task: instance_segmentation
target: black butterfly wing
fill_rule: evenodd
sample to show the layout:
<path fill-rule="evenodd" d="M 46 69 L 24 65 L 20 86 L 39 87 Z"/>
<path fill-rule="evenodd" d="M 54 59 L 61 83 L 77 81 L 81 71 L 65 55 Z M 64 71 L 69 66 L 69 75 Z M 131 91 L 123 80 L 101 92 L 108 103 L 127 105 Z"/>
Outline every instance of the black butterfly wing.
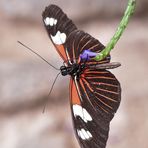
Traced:
<path fill-rule="evenodd" d="M 86 69 L 82 75 L 81 73 L 81 77 L 79 80 L 80 85 L 82 93 L 87 94 L 88 98 L 91 98 L 89 99 L 88 99 L 92 106 L 94 106 L 97 110 L 98 112 L 98 107 L 101 114 L 102 113 L 103 118 L 107 121 L 111 121 L 111 120 L 114 116 L 114 115 L 118 108 L 121 100 L 121 89 L 119 81 L 116 78 L 112 73 L 107 70 L 95 70 Z M 84 98 L 86 98 L 85 96 Z M 91 99 L 92 98 L 94 99 Z"/>
<path fill-rule="evenodd" d="M 74 126 L 77 138 L 81 146 L 81 148 L 105 148 L 108 137 L 109 129 L 110 122 L 119 106 L 120 102 L 121 94 L 121 90 L 120 85 L 118 81 L 113 74 L 106 70 L 91 70 L 87 70 L 82 74 L 80 79 L 74 78 L 71 82 L 70 89 L 71 87 L 71 103 L 72 101 L 71 107 Z"/>
<path fill-rule="evenodd" d="M 96 39 L 92 37 L 92 36 L 87 33 L 83 32 L 85 31 L 78 30 L 74 30 L 70 35 L 67 40 L 67 48 L 71 61 L 73 61 L 77 63 L 81 62 L 80 61 L 80 53 L 81 55 L 84 51 L 85 50 L 90 50 L 90 51 L 98 53 L 104 49 L 106 47 L 103 44 Z M 110 61 L 110 56 L 109 54 L 106 58 L 98 62 L 98 61 L 93 60 L 89 60 L 86 64 L 93 65 L 107 63 L 111 62 Z"/>
<path fill-rule="evenodd" d="M 49 6 L 45 8 L 44 13 L 43 11 L 42 16 L 44 24 L 44 25 L 50 38 L 57 50 L 57 51 L 63 59 L 65 61 L 69 60 L 68 59 L 68 55 L 66 47 L 67 39 L 71 33 L 72 32 L 77 29 L 73 22 L 67 17 L 67 16 L 58 6 L 54 5 L 49 5 Z"/>
<path fill-rule="evenodd" d="M 79 56 L 84 50 L 88 49 L 95 52 L 100 52 L 104 47 L 100 42 L 92 37 L 88 34 L 82 31 L 78 30 L 76 26 L 75 25 L 59 7 L 55 5 L 48 5 L 50 6 L 46 7 L 42 14 L 44 25 L 51 40 L 55 47 L 56 47 L 57 51 L 63 59 L 65 61 L 69 60 L 70 61 L 74 61 L 74 60 L 79 58 Z M 109 62 L 110 60 L 110 56 L 107 57 L 107 58 L 103 60 L 103 64 L 105 62 Z M 94 62 L 96 61 L 88 61 L 91 62 L 93 66 L 95 64 Z M 102 61 L 98 62 L 101 63 Z"/>
<path fill-rule="evenodd" d="M 82 148 L 105 148 L 108 137 L 109 129 L 110 122 L 119 106 L 120 102 L 121 94 L 121 90 L 120 85 L 118 81 L 113 74 L 106 70 L 101 70 L 91 69 L 87 68 L 79 77 L 76 76 L 71 79 L 70 88 L 71 96 L 70 94 L 71 100 L 71 107 L 74 126 L 76 135 L 79 142 Z M 74 62 L 79 63 L 80 62 L 79 58 L 78 58 L 83 51 L 89 49 L 94 52 L 98 52 L 98 53 L 104 49 L 104 46 L 97 40 L 92 37 L 88 34 L 81 31 L 77 30 L 72 32 L 67 41 L 67 46 L 70 51 L 70 59 L 76 59 Z M 94 60 L 90 60 L 85 63 L 88 66 L 101 64 L 103 63 L 107 63 L 111 60 L 109 54 L 106 58 L 98 62 Z"/>

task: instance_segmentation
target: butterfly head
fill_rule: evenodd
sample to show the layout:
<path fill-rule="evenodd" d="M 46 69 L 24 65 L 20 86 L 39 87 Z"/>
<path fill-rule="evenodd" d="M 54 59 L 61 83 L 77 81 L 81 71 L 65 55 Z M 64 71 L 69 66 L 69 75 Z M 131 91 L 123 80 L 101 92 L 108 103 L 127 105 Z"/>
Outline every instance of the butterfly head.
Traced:
<path fill-rule="evenodd" d="M 68 74 L 68 70 L 66 66 L 62 66 L 60 67 L 61 75 L 66 76 Z"/>

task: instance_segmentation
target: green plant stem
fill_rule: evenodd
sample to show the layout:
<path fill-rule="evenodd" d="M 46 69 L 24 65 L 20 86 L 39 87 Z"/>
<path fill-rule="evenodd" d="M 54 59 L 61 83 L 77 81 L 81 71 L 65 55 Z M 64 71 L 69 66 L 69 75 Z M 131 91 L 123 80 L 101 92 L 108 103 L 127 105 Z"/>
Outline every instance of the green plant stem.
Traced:
<path fill-rule="evenodd" d="M 111 39 L 109 43 L 107 44 L 106 48 L 101 51 L 95 58 L 92 59 L 95 59 L 97 61 L 99 61 L 105 58 L 110 52 L 114 47 L 122 35 L 124 31 L 128 24 L 129 20 L 133 13 L 134 13 L 136 4 L 136 0 L 129 0 L 128 4 L 123 17 L 117 29 L 117 30 L 114 35 Z"/>

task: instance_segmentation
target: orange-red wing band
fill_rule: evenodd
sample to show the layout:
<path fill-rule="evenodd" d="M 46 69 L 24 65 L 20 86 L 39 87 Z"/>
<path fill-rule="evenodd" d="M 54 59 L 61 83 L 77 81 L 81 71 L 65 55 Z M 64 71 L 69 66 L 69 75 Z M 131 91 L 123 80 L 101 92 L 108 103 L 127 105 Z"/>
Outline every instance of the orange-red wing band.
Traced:
<path fill-rule="evenodd" d="M 67 57 L 64 46 L 62 45 L 55 45 L 56 47 L 57 52 L 58 52 L 64 61 L 67 61 L 68 60 Z"/>
<path fill-rule="evenodd" d="M 75 83 L 71 77 L 70 82 L 70 95 L 72 104 L 76 104 L 80 105 L 81 104 L 80 97 L 78 93 L 78 91 Z"/>

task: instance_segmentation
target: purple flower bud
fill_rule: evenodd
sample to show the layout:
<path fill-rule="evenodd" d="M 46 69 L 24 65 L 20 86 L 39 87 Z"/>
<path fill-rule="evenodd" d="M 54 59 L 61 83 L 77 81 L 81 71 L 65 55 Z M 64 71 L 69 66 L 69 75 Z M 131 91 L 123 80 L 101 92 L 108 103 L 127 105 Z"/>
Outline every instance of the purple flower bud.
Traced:
<path fill-rule="evenodd" d="M 81 61 L 82 60 L 86 60 L 86 61 L 91 59 L 92 58 L 93 58 L 98 54 L 89 50 L 84 50 L 82 54 L 80 54 Z"/>

